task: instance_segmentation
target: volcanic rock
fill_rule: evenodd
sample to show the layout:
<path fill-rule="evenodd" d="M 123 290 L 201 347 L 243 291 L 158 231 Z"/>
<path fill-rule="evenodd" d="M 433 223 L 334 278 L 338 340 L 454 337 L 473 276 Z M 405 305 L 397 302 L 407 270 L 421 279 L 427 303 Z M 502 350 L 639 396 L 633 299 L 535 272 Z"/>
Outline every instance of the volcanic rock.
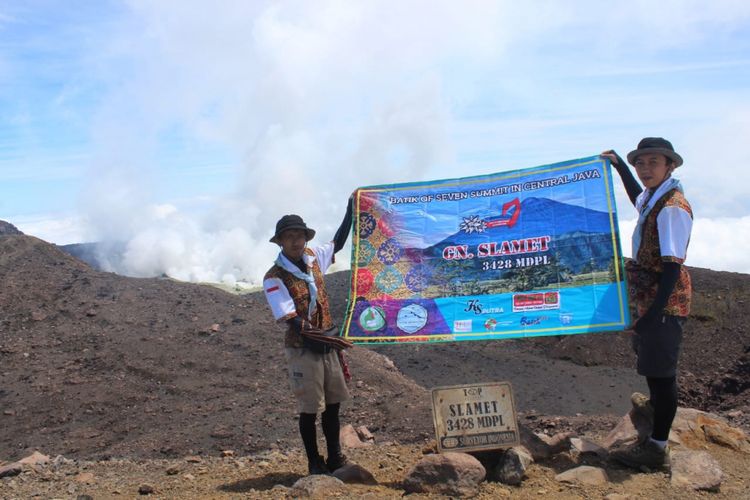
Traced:
<path fill-rule="evenodd" d="M 695 490 L 718 491 L 725 475 L 717 461 L 708 453 L 704 451 L 682 450 L 684 451 L 676 451 L 671 454 L 671 484 L 675 486 L 683 486 Z"/>
<path fill-rule="evenodd" d="M 486 478 L 486 471 L 483 465 L 473 456 L 463 453 L 448 452 L 440 455 L 428 455 L 423 457 L 408 473 L 403 482 L 403 487 L 407 493 L 424 493 L 457 496 L 472 496 L 476 494 L 479 484 Z"/>

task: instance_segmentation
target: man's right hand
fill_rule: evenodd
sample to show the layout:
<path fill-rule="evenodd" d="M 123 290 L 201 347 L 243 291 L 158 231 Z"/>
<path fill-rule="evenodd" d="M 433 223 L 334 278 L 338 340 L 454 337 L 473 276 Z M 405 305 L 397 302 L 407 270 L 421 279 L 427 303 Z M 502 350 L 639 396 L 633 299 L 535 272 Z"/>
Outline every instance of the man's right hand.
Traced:
<path fill-rule="evenodd" d="M 606 150 L 600 154 L 600 157 L 604 158 L 609 159 L 611 164 L 615 166 L 619 164 L 619 157 L 617 154 L 614 150 Z"/>

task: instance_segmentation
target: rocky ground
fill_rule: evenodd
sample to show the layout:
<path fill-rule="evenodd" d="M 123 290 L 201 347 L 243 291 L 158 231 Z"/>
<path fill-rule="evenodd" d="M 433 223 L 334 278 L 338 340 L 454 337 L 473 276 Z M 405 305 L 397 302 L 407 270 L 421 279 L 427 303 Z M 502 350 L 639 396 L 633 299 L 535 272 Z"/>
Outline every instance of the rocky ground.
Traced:
<path fill-rule="evenodd" d="M 173 459 L 117 459 L 94 461 L 58 459 L 50 464 L 29 469 L 21 475 L 0 480 L 0 497 L 10 499 L 43 498 L 122 498 L 139 497 L 139 491 L 152 491 L 157 498 L 284 498 L 295 483 L 306 474 L 306 462 L 299 450 L 287 452 L 273 450 L 266 453 L 223 458 L 216 456 L 184 457 Z M 710 446 L 708 450 L 721 465 L 726 477 L 719 492 L 698 492 L 671 486 L 668 474 L 663 472 L 639 473 L 623 468 L 604 464 L 596 459 L 579 459 L 569 454 L 563 454 L 552 460 L 532 464 L 527 471 L 527 479 L 518 487 L 491 481 L 482 482 L 476 498 L 491 499 L 510 497 L 522 499 L 554 498 L 569 499 L 603 498 L 618 499 L 729 499 L 750 498 L 750 459 L 720 446 Z M 342 493 L 325 495 L 342 498 L 400 498 L 405 494 L 401 484 L 408 471 L 423 455 L 423 447 L 415 445 L 384 444 L 373 447 L 348 451 L 349 457 L 373 473 L 379 485 L 347 485 Z M 579 463 L 605 467 L 610 481 L 602 485 L 568 484 L 554 479 L 557 474 Z M 428 498 L 427 494 L 412 494 L 409 498 Z"/>
<path fill-rule="evenodd" d="M 136 494 L 140 482 L 150 482 L 163 497 L 277 496 L 283 486 L 289 486 L 304 473 L 293 403 L 286 385 L 280 330 L 273 324 L 262 294 L 236 296 L 210 287 L 158 279 L 137 279 L 99 272 L 41 240 L 14 233 L 0 223 L 0 461 L 11 462 L 38 450 L 66 460 L 0 480 L 0 497 L 26 498 L 32 495 L 68 497 L 86 493 L 96 498 Z M 433 436 L 428 390 L 433 386 L 504 380 L 512 382 L 521 420 L 532 429 L 550 434 L 567 429 L 594 436 L 606 433 L 627 410 L 630 391 L 645 388 L 634 372 L 627 334 L 596 334 L 528 340 L 355 348 L 350 353 L 353 399 L 342 412 L 343 421 L 372 430 L 379 447 L 354 451 L 355 458 L 373 472 L 382 486 L 354 491 L 353 496 L 371 492 L 377 497 L 402 496 L 397 484 Z M 750 429 L 750 333 L 747 328 L 750 276 L 694 269 L 695 307 L 687 325 L 682 363 L 680 404 L 716 412 L 738 427 Z M 538 497 L 542 490 L 551 495 L 574 498 L 600 495 L 553 482 L 557 463 L 535 463 L 521 489 L 487 483 L 479 493 L 488 499 L 505 493 Z M 662 474 L 634 474 L 616 468 L 610 491 L 637 495 L 654 488 L 652 498 L 671 498 L 672 492 Z M 719 495 L 747 494 L 747 459 L 722 449 L 715 452 L 728 477 Z M 336 273 L 327 280 L 337 315 L 344 311 L 349 274 Z M 217 458 L 222 450 L 233 450 L 235 457 Z M 200 463 L 186 462 L 185 456 L 200 456 Z M 77 475 L 89 472 L 95 477 L 84 481 Z M 167 475 L 168 467 L 178 467 L 178 474 Z"/>

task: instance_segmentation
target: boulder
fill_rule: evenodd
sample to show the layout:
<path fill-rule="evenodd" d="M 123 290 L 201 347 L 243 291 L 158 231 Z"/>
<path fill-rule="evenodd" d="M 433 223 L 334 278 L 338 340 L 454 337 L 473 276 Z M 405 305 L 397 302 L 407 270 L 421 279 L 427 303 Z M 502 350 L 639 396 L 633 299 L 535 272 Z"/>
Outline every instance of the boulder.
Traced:
<path fill-rule="evenodd" d="M 711 455 L 704 451 L 682 450 L 671 453 L 671 484 L 674 486 L 687 487 L 694 490 L 701 490 L 717 492 L 724 478 L 724 474 L 719 464 Z"/>
<path fill-rule="evenodd" d="M 22 472 L 25 466 L 33 466 L 46 464 L 50 462 L 50 458 L 42 453 L 36 451 L 28 456 L 15 462 L 0 467 L 0 478 L 18 475 Z"/>
<path fill-rule="evenodd" d="M 568 483 L 577 483 L 589 485 L 599 485 L 606 484 L 609 480 L 606 471 L 602 468 L 590 466 L 580 466 L 556 475 L 555 480 Z"/>
<path fill-rule="evenodd" d="M 527 426 L 519 424 L 520 444 L 530 452 L 534 460 L 540 460 L 548 458 L 556 454 L 567 451 L 570 447 L 570 439 L 575 435 L 572 433 L 559 433 L 551 437 L 541 433 L 534 433 Z"/>
<path fill-rule="evenodd" d="M 681 445 L 693 449 L 699 449 L 704 447 L 706 443 L 713 443 L 745 453 L 750 453 L 750 442 L 746 434 L 740 429 L 732 427 L 717 415 L 690 408 L 678 408 L 669 437 L 671 443 Z M 633 416 L 633 411 L 625 415 L 605 439 L 602 444 L 607 450 L 636 441 L 640 436 L 648 436 L 650 432 L 650 425 Z"/>
<path fill-rule="evenodd" d="M 345 484 L 337 478 L 326 475 L 311 475 L 300 479 L 292 485 L 288 492 L 288 496 L 293 498 L 300 497 L 304 497 L 318 499 L 323 499 L 343 493 L 346 488 Z"/>
<path fill-rule="evenodd" d="M 357 464 L 349 463 L 333 472 L 333 476 L 345 483 L 350 484 L 356 484 L 377 485 L 378 483 L 373 474 L 363 467 Z"/>
<path fill-rule="evenodd" d="M 703 447 L 707 441 L 745 453 L 750 453 L 750 442 L 747 435 L 740 429 L 732 427 L 725 421 L 717 415 L 690 408 L 679 408 L 672 425 L 672 433 L 677 435 L 675 441 L 689 448 L 697 449 Z"/>
<path fill-rule="evenodd" d="M 517 485 L 521 483 L 528 467 L 534 461 L 530 452 L 523 447 L 514 447 L 507 450 L 502 456 L 499 463 L 495 469 L 492 477 L 496 480 L 508 485 Z"/>
<path fill-rule="evenodd" d="M 605 449 L 609 450 L 614 448 L 618 448 L 624 445 L 637 441 L 639 434 L 633 423 L 630 412 L 623 417 L 607 436 L 603 441 L 602 445 Z"/>
<path fill-rule="evenodd" d="M 360 448 L 370 446 L 373 444 L 370 442 L 362 442 L 359 435 L 355 429 L 351 424 L 347 424 L 342 427 L 340 431 L 340 438 L 341 446 L 347 448 Z"/>
<path fill-rule="evenodd" d="M 47 464 L 50 460 L 49 456 L 47 456 L 37 451 L 35 451 L 30 455 L 18 461 L 19 464 L 26 465 L 32 465 L 30 466 L 39 465 Z"/>
<path fill-rule="evenodd" d="M 571 449 L 581 455 L 594 455 L 601 458 L 606 457 L 607 453 L 606 449 L 605 449 L 594 442 L 584 438 L 577 438 L 571 438 Z"/>
<path fill-rule="evenodd" d="M 486 477 L 486 470 L 476 458 L 470 455 L 463 453 L 448 452 L 443 454 L 435 455 L 426 455 L 409 471 L 403 482 L 403 487 L 407 493 L 420 493 L 437 494 L 453 496 L 472 496 L 477 494 L 479 485 Z"/>

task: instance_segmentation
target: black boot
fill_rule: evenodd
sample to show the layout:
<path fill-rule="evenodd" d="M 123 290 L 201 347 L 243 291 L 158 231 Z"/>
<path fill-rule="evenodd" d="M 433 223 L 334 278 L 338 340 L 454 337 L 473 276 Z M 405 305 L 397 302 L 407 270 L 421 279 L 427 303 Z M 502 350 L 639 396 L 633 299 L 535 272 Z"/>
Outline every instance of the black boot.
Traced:
<path fill-rule="evenodd" d="M 299 423 L 299 427 L 308 460 L 308 468 L 309 474 L 328 474 L 328 470 L 322 456 L 318 452 L 315 422 L 317 414 L 300 413 Z"/>
<path fill-rule="evenodd" d="M 340 406 L 337 402 L 337 404 L 326 405 L 326 409 L 322 415 L 322 424 L 327 446 L 328 454 L 327 466 L 331 473 L 347 464 L 347 460 L 346 456 L 342 454 L 340 444 L 340 433 L 339 410 Z"/>
<path fill-rule="evenodd" d="M 329 456 L 329 457 L 326 463 L 328 470 L 332 473 L 338 469 L 344 466 L 348 463 L 347 457 L 339 450 L 336 454 Z"/>
<path fill-rule="evenodd" d="M 329 475 L 329 470 L 327 467 L 323 457 L 319 455 L 317 457 L 308 460 L 308 471 L 310 475 Z"/>

